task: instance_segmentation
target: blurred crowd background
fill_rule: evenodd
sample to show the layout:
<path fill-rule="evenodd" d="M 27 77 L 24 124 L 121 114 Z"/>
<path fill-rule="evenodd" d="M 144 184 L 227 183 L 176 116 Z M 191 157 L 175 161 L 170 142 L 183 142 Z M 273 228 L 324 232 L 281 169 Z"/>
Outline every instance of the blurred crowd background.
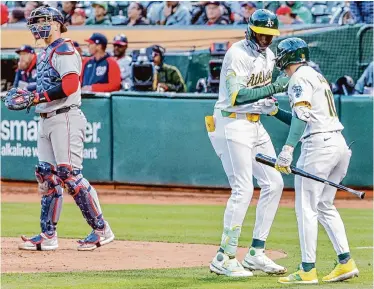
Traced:
<path fill-rule="evenodd" d="M 114 1 L 103 2 L 83 1 L 2 1 L 2 24 L 15 25 L 25 22 L 31 11 L 39 6 L 47 3 L 51 6 L 58 8 L 65 17 L 66 24 L 75 26 L 86 25 L 125 25 L 129 26 L 146 25 L 235 25 L 246 24 L 252 13 L 257 9 L 266 8 L 277 14 L 281 23 L 287 25 L 297 24 L 328 23 L 348 24 L 357 23 L 373 23 L 373 1 L 364 2 L 356 1 L 238 1 Z"/>
<path fill-rule="evenodd" d="M 137 91 L 217 93 L 222 60 L 231 43 L 240 39 L 231 39 L 218 43 L 212 40 L 208 58 L 204 57 L 201 50 L 199 55 L 193 54 L 198 46 L 194 46 L 193 50 L 184 49 L 184 53 L 191 53 L 184 58 L 182 50 L 170 63 L 171 58 L 164 46 L 152 42 L 140 49 L 135 49 L 130 45 L 134 43 L 126 36 L 127 26 L 154 26 L 156 39 L 160 32 L 157 27 L 163 26 L 175 26 L 184 29 L 199 29 L 204 26 L 212 26 L 215 31 L 226 25 L 243 30 L 243 36 L 250 17 L 258 9 L 264 8 L 273 11 L 278 17 L 281 29 L 289 27 L 288 34 L 298 30 L 305 31 L 313 50 L 311 66 L 325 75 L 330 81 L 333 92 L 337 94 L 371 94 L 373 85 L 372 43 L 368 42 L 372 34 L 373 14 L 373 1 L 138 1 L 110 1 L 104 2 L 82 1 L 1 1 L 1 20 L 2 28 L 26 28 L 26 23 L 31 11 L 42 5 L 47 4 L 60 10 L 67 26 L 74 26 L 79 30 L 91 29 L 95 32 L 87 39 L 80 39 L 80 43 L 73 41 L 76 48 L 81 54 L 83 63 L 81 83 L 83 92 Z M 11 48 L 17 59 L 11 56 L 7 60 L 2 47 L 2 71 L 8 73 L 2 75 L 2 90 L 8 89 L 12 86 L 19 86 L 32 90 L 36 81 L 35 67 L 38 50 L 33 43 L 25 43 L 20 47 Z M 369 33 L 361 33 L 369 30 L 357 31 L 362 26 L 371 26 Z M 360 26 L 356 29 L 335 30 L 335 27 L 353 27 Z M 115 37 L 106 35 L 110 30 L 118 30 Z M 315 34 L 311 31 L 319 27 L 326 29 Z M 360 41 L 354 40 L 361 32 Z M 274 39 L 272 50 L 278 40 Z M 359 51 L 357 60 L 355 49 Z M 167 42 L 177 41 L 170 38 Z M 316 61 L 313 56 L 318 56 Z M 91 68 L 96 67 L 96 71 Z"/>

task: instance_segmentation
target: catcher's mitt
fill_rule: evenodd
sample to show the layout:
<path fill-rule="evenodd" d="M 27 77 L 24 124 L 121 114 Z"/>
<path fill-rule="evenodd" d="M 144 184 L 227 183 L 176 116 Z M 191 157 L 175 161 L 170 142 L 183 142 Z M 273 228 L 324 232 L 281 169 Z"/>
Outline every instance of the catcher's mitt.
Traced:
<path fill-rule="evenodd" d="M 10 110 L 22 110 L 27 109 L 28 112 L 34 103 L 35 94 L 32 92 L 17 88 L 13 88 L 9 90 L 5 96 L 2 96 L 1 100 L 3 101 L 6 107 Z"/>

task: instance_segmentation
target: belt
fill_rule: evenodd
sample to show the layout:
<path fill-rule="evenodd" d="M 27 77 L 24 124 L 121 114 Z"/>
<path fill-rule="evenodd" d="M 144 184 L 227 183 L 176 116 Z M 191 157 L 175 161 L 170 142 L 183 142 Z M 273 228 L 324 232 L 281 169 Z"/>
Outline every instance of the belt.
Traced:
<path fill-rule="evenodd" d="M 43 118 L 49 118 L 55 116 L 55 115 L 68 112 L 73 107 L 65 107 L 60 109 L 59 109 L 49 113 L 40 113 L 40 117 Z"/>
<path fill-rule="evenodd" d="M 229 112 L 222 110 L 221 109 L 221 113 L 223 117 L 226 117 L 238 119 L 239 117 L 237 116 L 245 116 L 245 118 L 249 121 L 254 122 L 258 122 L 260 120 L 260 116 L 259 114 L 243 113 Z"/>
<path fill-rule="evenodd" d="M 342 131 L 340 130 L 336 130 L 334 131 L 320 132 L 312 133 L 302 138 L 301 141 L 303 141 L 310 137 L 318 134 L 327 133 L 339 133 Z"/>

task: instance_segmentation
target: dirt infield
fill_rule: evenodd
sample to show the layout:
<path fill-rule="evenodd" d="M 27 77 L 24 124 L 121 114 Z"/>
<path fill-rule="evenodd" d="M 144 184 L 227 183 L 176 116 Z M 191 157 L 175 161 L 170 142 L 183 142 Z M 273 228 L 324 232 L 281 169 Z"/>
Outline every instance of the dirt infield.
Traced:
<path fill-rule="evenodd" d="M 210 245 L 184 244 L 152 242 L 116 241 L 92 252 L 80 252 L 76 250 L 76 244 L 74 240 L 64 239 L 59 240 L 59 250 L 52 252 L 18 251 L 19 238 L 2 238 L 1 244 L 2 248 L 2 273 L 19 272 L 53 272 L 86 271 L 120 270 L 133 269 L 170 268 L 207 266 L 218 247 Z M 226 190 L 207 190 L 167 188 L 153 187 L 155 188 L 104 185 L 96 185 L 101 203 L 117 204 L 200 204 L 225 205 L 230 192 Z M 1 182 L 1 202 L 40 202 L 40 197 L 37 192 L 36 184 L 29 183 Z M 368 198 L 364 200 L 360 200 L 343 193 L 339 193 L 339 197 L 334 204 L 339 208 L 373 208 L 372 191 L 366 191 Z M 281 206 L 294 207 L 293 191 L 285 191 L 281 201 Z M 285 257 L 286 253 L 275 251 L 267 251 L 268 256 L 274 260 Z M 246 252 L 247 248 L 239 248 L 238 256 L 241 260 Z M 256 205 L 260 191 L 256 190 L 251 205 Z M 73 202 L 72 198 L 68 196 L 64 198 L 64 202 Z M 100 262 L 93 263 L 92 260 L 100 260 Z"/>
<path fill-rule="evenodd" d="M 168 204 L 225 205 L 230 194 L 230 190 L 220 189 L 208 189 L 176 188 L 154 187 L 126 186 L 102 185 L 94 185 L 98 192 L 101 203 L 114 204 Z M 37 192 L 37 187 L 35 183 L 2 182 L 1 183 L 1 202 L 40 202 L 40 197 Z M 361 200 L 345 192 L 338 192 L 335 202 L 336 207 L 341 208 L 373 208 L 373 190 L 365 190 L 366 194 L 366 200 Z M 283 191 L 280 206 L 287 207 L 294 207 L 294 192 L 290 190 Z M 255 190 L 251 204 L 256 206 L 259 195 L 259 190 Z M 64 202 L 73 202 L 72 197 L 66 196 Z"/>
<path fill-rule="evenodd" d="M 44 272 L 95 271 L 141 269 L 172 268 L 207 266 L 217 250 L 217 246 L 209 245 L 185 244 L 152 242 L 115 241 L 105 246 L 89 252 L 81 252 L 76 250 L 76 244 L 74 240 L 64 239 L 59 240 L 59 249 L 53 252 L 41 251 L 21 251 L 17 249 L 17 244 L 22 240 L 19 238 L 2 238 L 2 273 L 21 273 Z M 274 260 L 286 257 L 286 253 L 275 251 L 267 251 L 267 255 Z M 239 248 L 238 255 L 240 259 L 244 258 L 248 248 Z M 92 262 L 92 260 L 100 260 L 100 262 Z"/>

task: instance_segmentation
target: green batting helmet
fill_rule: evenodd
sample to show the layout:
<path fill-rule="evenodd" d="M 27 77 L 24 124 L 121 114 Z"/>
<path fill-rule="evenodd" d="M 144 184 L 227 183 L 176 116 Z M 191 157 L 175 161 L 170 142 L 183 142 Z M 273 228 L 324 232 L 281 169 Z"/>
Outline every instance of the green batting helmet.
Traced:
<path fill-rule="evenodd" d="M 283 70 L 290 64 L 305 63 L 310 60 L 308 44 L 303 40 L 299 38 L 294 37 L 283 40 L 279 43 L 277 47 L 276 58 L 276 65 L 278 69 Z"/>
<path fill-rule="evenodd" d="M 258 34 L 270 35 L 275 36 L 279 36 L 280 34 L 279 30 L 278 29 L 279 23 L 276 15 L 270 11 L 265 9 L 259 9 L 254 12 L 251 16 L 248 23 L 247 32 L 248 36 L 252 35 L 251 31 L 252 31 Z"/>

